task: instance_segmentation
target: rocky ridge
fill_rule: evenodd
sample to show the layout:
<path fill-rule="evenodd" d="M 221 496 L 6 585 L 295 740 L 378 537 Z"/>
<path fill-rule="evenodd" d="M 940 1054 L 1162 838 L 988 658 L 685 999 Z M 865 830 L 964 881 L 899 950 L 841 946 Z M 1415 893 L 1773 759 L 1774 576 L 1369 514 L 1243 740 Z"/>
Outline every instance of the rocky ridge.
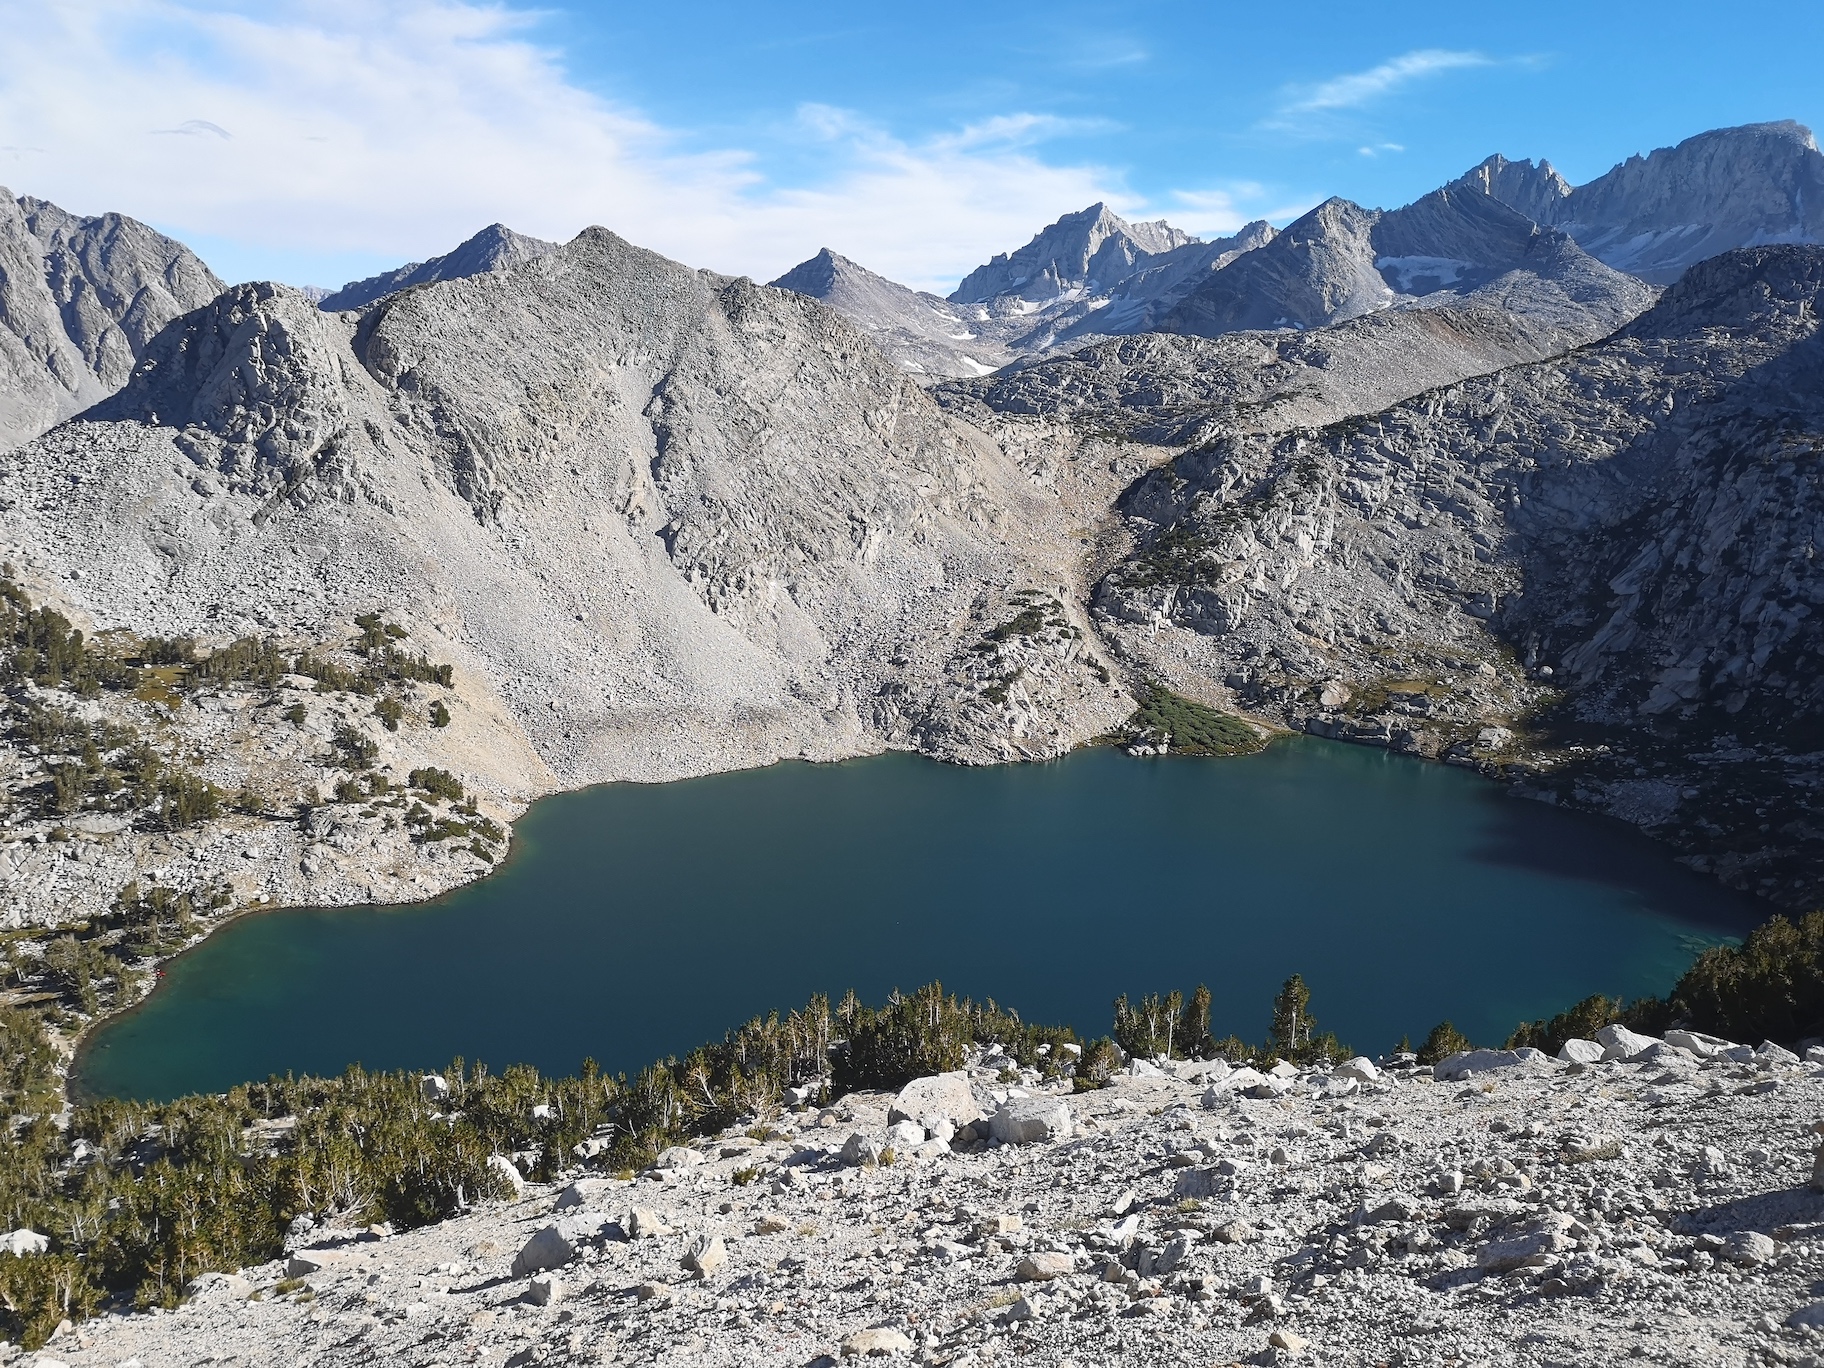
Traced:
<path fill-rule="evenodd" d="M 1338 199 L 1326 201 L 1264 245 L 1206 278 L 1158 319 L 1161 330 L 1211 336 L 1242 330 L 1318 327 L 1410 302 L 1439 303 L 1467 296 L 1497 280 L 1525 279 L 1601 310 L 1621 311 L 1642 293 L 1639 283 L 1586 255 L 1567 235 L 1546 229 L 1487 194 L 1460 185 L 1439 190 L 1402 209 L 1381 213 Z M 1529 293 L 1515 291 L 1504 302 L 1508 312 L 1524 316 L 1531 301 Z"/>
<path fill-rule="evenodd" d="M 774 286 L 815 299 L 853 321 L 903 369 L 916 375 L 936 377 L 981 375 L 994 371 L 1014 356 L 1005 339 L 981 328 L 954 305 L 941 297 L 903 287 L 826 248 L 770 283 Z"/>
<path fill-rule="evenodd" d="M 320 307 L 328 311 L 356 310 L 411 286 L 507 270 L 556 250 L 557 244 L 520 234 L 496 222 L 447 253 L 421 263 L 413 262 L 375 276 L 348 283 L 334 291 L 305 291 Z"/>
<path fill-rule="evenodd" d="M 1553 1061 L 1535 1051 L 1472 1051 L 1423 1070 L 1409 1056 L 1265 1073 L 1220 1062 L 1137 1061 L 1101 1090 L 1064 1096 L 991 1054 L 894 1094 L 858 1094 L 665 1152 L 639 1175 L 597 1176 L 581 1164 L 559 1182 L 404 1235 L 297 1220 L 281 1261 L 198 1278 L 178 1310 L 104 1315 L 58 1335 L 30 1361 L 41 1368 L 212 1357 L 251 1364 L 640 1363 L 724 1365 L 907 1362 L 942 1365 L 1201 1362 L 1550 1364 L 1628 1361 L 1816 1365 L 1824 1326 L 1824 1205 L 1814 1164 L 1824 1053 L 1741 1046 L 1682 1031 L 1657 1040 L 1612 1027 Z"/>
<path fill-rule="evenodd" d="M 1678 843 L 1697 866 L 1792 905 L 1817 897 L 1819 851 L 1806 796 L 1820 780 L 1811 741 L 1814 576 L 1810 572 L 1817 434 L 1818 312 L 1824 251 L 1790 246 L 1732 253 L 1696 267 L 1651 310 L 1604 343 L 1426 392 L 1375 415 L 1289 433 L 1227 436 L 1179 456 L 1123 498 L 1139 549 L 1099 585 L 1096 602 L 1126 652 L 1171 678 L 1305 730 L 1461 760 L 1521 776 L 1537 795 L 1612 812 Z"/>
<path fill-rule="evenodd" d="M 1205 276 L 1274 237 L 1271 226 L 1258 221 L 1231 237 L 1201 242 L 1161 221 L 1131 225 L 1100 204 L 1058 220 L 1013 254 L 1002 254 L 970 274 L 947 299 L 909 290 L 826 249 L 771 283 L 827 303 L 869 333 L 905 370 L 934 379 L 981 376 L 1017 357 L 1078 345 L 1095 336 L 1145 331 L 1174 302 Z"/>
<path fill-rule="evenodd" d="M 1538 222 L 1561 228 L 1592 254 L 1612 266 L 1658 284 L 1671 283 L 1693 264 L 1730 249 L 1782 243 L 1824 242 L 1824 160 L 1809 129 L 1792 121 L 1780 121 L 1705 132 L 1642 157 L 1634 156 L 1584 186 L 1571 188 L 1547 162 L 1511 162 L 1499 156 L 1488 159 L 1458 182 L 1477 187 Z"/>

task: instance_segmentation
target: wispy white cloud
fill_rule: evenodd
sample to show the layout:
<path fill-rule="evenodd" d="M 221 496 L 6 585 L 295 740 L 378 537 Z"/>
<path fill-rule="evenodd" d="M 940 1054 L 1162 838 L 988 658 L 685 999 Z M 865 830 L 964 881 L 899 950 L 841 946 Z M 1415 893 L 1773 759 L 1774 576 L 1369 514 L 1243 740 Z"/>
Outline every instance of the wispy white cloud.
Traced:
<path fill-rule="evenodd" d="M 216 244 L 240 263 L 285 262 L 294 275 L 312 260 L 423 259 L 496 219 L 538 236 L 563 240 L 594 222 L 687 263 L 769 279 L 825 244 L 911 285 L 944 288 L 977 263 L 1026 240 L 1038 225 L 1101 199 L 1126 212 L 1143 210 L 1113 170 L 1089 164 L 1053 165 L 1038 154 L 1039 143 L 1092 125 L 1017 111 L 920 141 L 897 138 L 846 110 L 807 105 L 793 127 L 823 168 L 816 183 L 783 188 L 767 180 L 756 157 L 740 147 L 691 152 L 681 134 L 570 81 L 559 54 L 538 45 L 528 17 L 480 0 L 284 0 L 236 9 L 236 0 L 0 0 L 0 32 L 33 60 L 0 66 L 0 139 L 47 154 L 19 160 L 32 179 L 12 189 L 52 199 L 79 213 L 116 209 Z"/>
<path fill-rule="evenodd" d="M 1358 108 L 1417 80 L 1447 71 L 1493 65 L 1492 60 L 1479 52 L 1423 49 L 1401 55 L 1365 71 L 1341 75 L 1293 94 L 1281 107 L 1281 114 L 1290 114 Z"/>
<path fill-rule="evenodd" d="M 1392 142 L 1383 142 L 1377 144 L 1360 146 L 1357 150 L 1358 154 L 1367 158 L 1376 158 L 1384 153 L 1401 153 L 1405 151 L 1404 145 Z"/>
<path fill-rule="evenodd" d="M 1442 49 L 1419 49 L 1394 57 L 1366 70 L 1339 75 L 1318 83 L 1287 86 L 1274 112 L 1259 125 L 1267 130 L 1313 136 L 1339 132 L 1347 126 L 1347 115 L 1365 109 L 1415 83 L 1453 71 L 1502 65 L 1501 61 L 1479 52 Z"/>
<path fill-rule="evenodd" d="M 225 140 L 231 139 L 232 135 L 218 125 L 206 120 L 190 119 L 174 128 L 150 130 L 156 135 L 198 136 L 212 135 Z"/>

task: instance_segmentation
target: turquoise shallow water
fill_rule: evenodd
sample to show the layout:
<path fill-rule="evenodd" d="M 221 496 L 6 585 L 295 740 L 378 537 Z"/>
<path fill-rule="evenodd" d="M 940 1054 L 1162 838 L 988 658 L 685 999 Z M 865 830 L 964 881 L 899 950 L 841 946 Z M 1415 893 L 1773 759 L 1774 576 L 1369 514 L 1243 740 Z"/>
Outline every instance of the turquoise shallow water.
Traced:
<path fill-rule="evenodd" d="M 159 1099 L 283 1072 L 442 1065 L 454 1055 L 572 1072 L 586 1055 L 617 1072 L 716 1037 L 750 1015 L 852 987 L 870 1001 L 929 980 L 1098 1035 L 1108 1030 L 1113 995 L 1210 984 L 1215 1032 L 1262 1037 L 1275 987 L 1294 970 L 1309 980 L 1320 1024 L 1372 1054 L 1449 1017 L 1478 1040 L 1497 1041 L 1520 1019 L 1554 1011 L 1589 993 L 1662 993 L 1701 947 L 1743 933 L 1765 910 L 1673 864 L 1667 852 L 1622 826 L 1516 799 L 1473 774 L 1365 748 L 1295 737 L 1242 760 L 1140 759 L 1098 748 L 1049 764 L 965 769 L 898 754 L 826 766 L 798 763 L 659 786 L 611 785 L 540 801 L 518 825 L 513 857 L 496 875 L 432 904 L 384 909 L 291 909 L 241 919 L 177 960 L 146 1004 L 100 1029 L 77 1063 L 81 1092 Z"/>

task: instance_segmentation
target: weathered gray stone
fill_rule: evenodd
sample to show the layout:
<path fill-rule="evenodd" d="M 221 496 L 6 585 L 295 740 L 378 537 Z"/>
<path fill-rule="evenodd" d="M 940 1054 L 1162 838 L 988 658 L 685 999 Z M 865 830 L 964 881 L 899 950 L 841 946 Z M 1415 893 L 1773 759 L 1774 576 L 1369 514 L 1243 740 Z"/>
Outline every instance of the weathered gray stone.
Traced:
<path fill-rule="evenodd" d="M 911 1340 L 903 1333 L 893 1328 L 871 1328 L 852 1333 L 841 1342 L 841 1354 L 846 1357 L 882 1356 L 909 1353 L 912 1347 Z"/>
<path fill-rule="evenodd" d="M 1611 1024 L 1596 1031 L 1596 1040 L 1603 1048 L 1603 1060 L 1631 1060 L 1659 1042 L 1656 1038 L 1635 1032 L 1619 1024 Z"/>
<path fill-rule="evenodd" d="M 1021 1281 L 1044 1282 L 1068 1276 L 1075 1271 L 1074 1261 L 1069 1254 L 1047 1251 L 1036 1251 L 1021 1258 L 1016 1269 L 1016 1275 Z"/>
<path fill-rule="evenodd" d="M 1029 1097 L 1011 1099 L 1000 1106 L 990 1119 L 990 1134 L 992 1138 L 1006 1144 L 1024 1144 L 1048 1142 L 1068 1138 L 1074 1130 L 1069 1105 L 1061 1098 Z"/>
<path fill-rule="evenodd" d="M 1564 1063 L 1592 1064 L 1602 1061 L 1604 1057 L 1604 1047 L 1596 1042 L 1574 1038 L 1565 1041 L 1557 1053 L 1556 1058 Z"/>
<path fill-rule="evenodd" d="M 513 1276 L 522 1276 L 564 1266 L 576 1258 L 577 1248 L 558 1226 L 547 1226 L 536 1232 L 523 1246 L 514 1260 L 511 1271 Z"/>
<path fill-rule="evenodd" d="M 721 1237 L 704 1235 L 694 1240 L 680 1261 L 682 1266 L 699 1279 L 707 1280 L 727 1263 L 727 1252 Z"/>
<path fill-rule="evenodd" d="M 927 1117 L 943 1117 L 959 1127 L 982 1117 L 983 1113 L 965 1072 L 956 1071 L 916 1079 L 904 1086 L 889 1106 L 888 1122 L 913 1121 L 923 1124 Z"/>
<path fill-rule="evenodd" d="M 851 1166 L 872 1167 L 878 1164 L 882 1151 L 882 1146 L 878 1141 L 862 1132 L 856 1131 L 849 1136 L 842 1147 L 841 1156 L 843 1162 Z"/>

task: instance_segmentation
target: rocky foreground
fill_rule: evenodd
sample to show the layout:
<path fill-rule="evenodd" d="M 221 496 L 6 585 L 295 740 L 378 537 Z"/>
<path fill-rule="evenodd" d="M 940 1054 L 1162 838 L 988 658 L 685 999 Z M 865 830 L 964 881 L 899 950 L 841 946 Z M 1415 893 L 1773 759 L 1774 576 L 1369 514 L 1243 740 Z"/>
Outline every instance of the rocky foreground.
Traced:
<path fill-rule="evenodd" d="M 106 1316 L 62 1333 L 27 1363 L 50 1364 L 811 1364 L 866 1359 L 942 1364 L 1623 1364 L 1824 1363 L 1824 1195 L 1810 1189 L 1824 1090 L 1824 1052 L 1736 1046 L 1676 1030 L 1661 1042 L 1609 1027 L 1599 1042 L 1571 1042 L 1558 1062 L 1533 1051 L 1475 1051 L 1424 1070 L 1408 1056 L 1270 1076 L 1220 1063 L 1135 1064 L 1101 1091 L 1053 1096 L 991 1056 L 893 1095 L 861 1094 L 664 1154 L 650 1171 L 525 1188 L 520 1199 L 403 1235 L 294 1224 L 287 1261 L 201 1278 L 178 1311 Z"/>

